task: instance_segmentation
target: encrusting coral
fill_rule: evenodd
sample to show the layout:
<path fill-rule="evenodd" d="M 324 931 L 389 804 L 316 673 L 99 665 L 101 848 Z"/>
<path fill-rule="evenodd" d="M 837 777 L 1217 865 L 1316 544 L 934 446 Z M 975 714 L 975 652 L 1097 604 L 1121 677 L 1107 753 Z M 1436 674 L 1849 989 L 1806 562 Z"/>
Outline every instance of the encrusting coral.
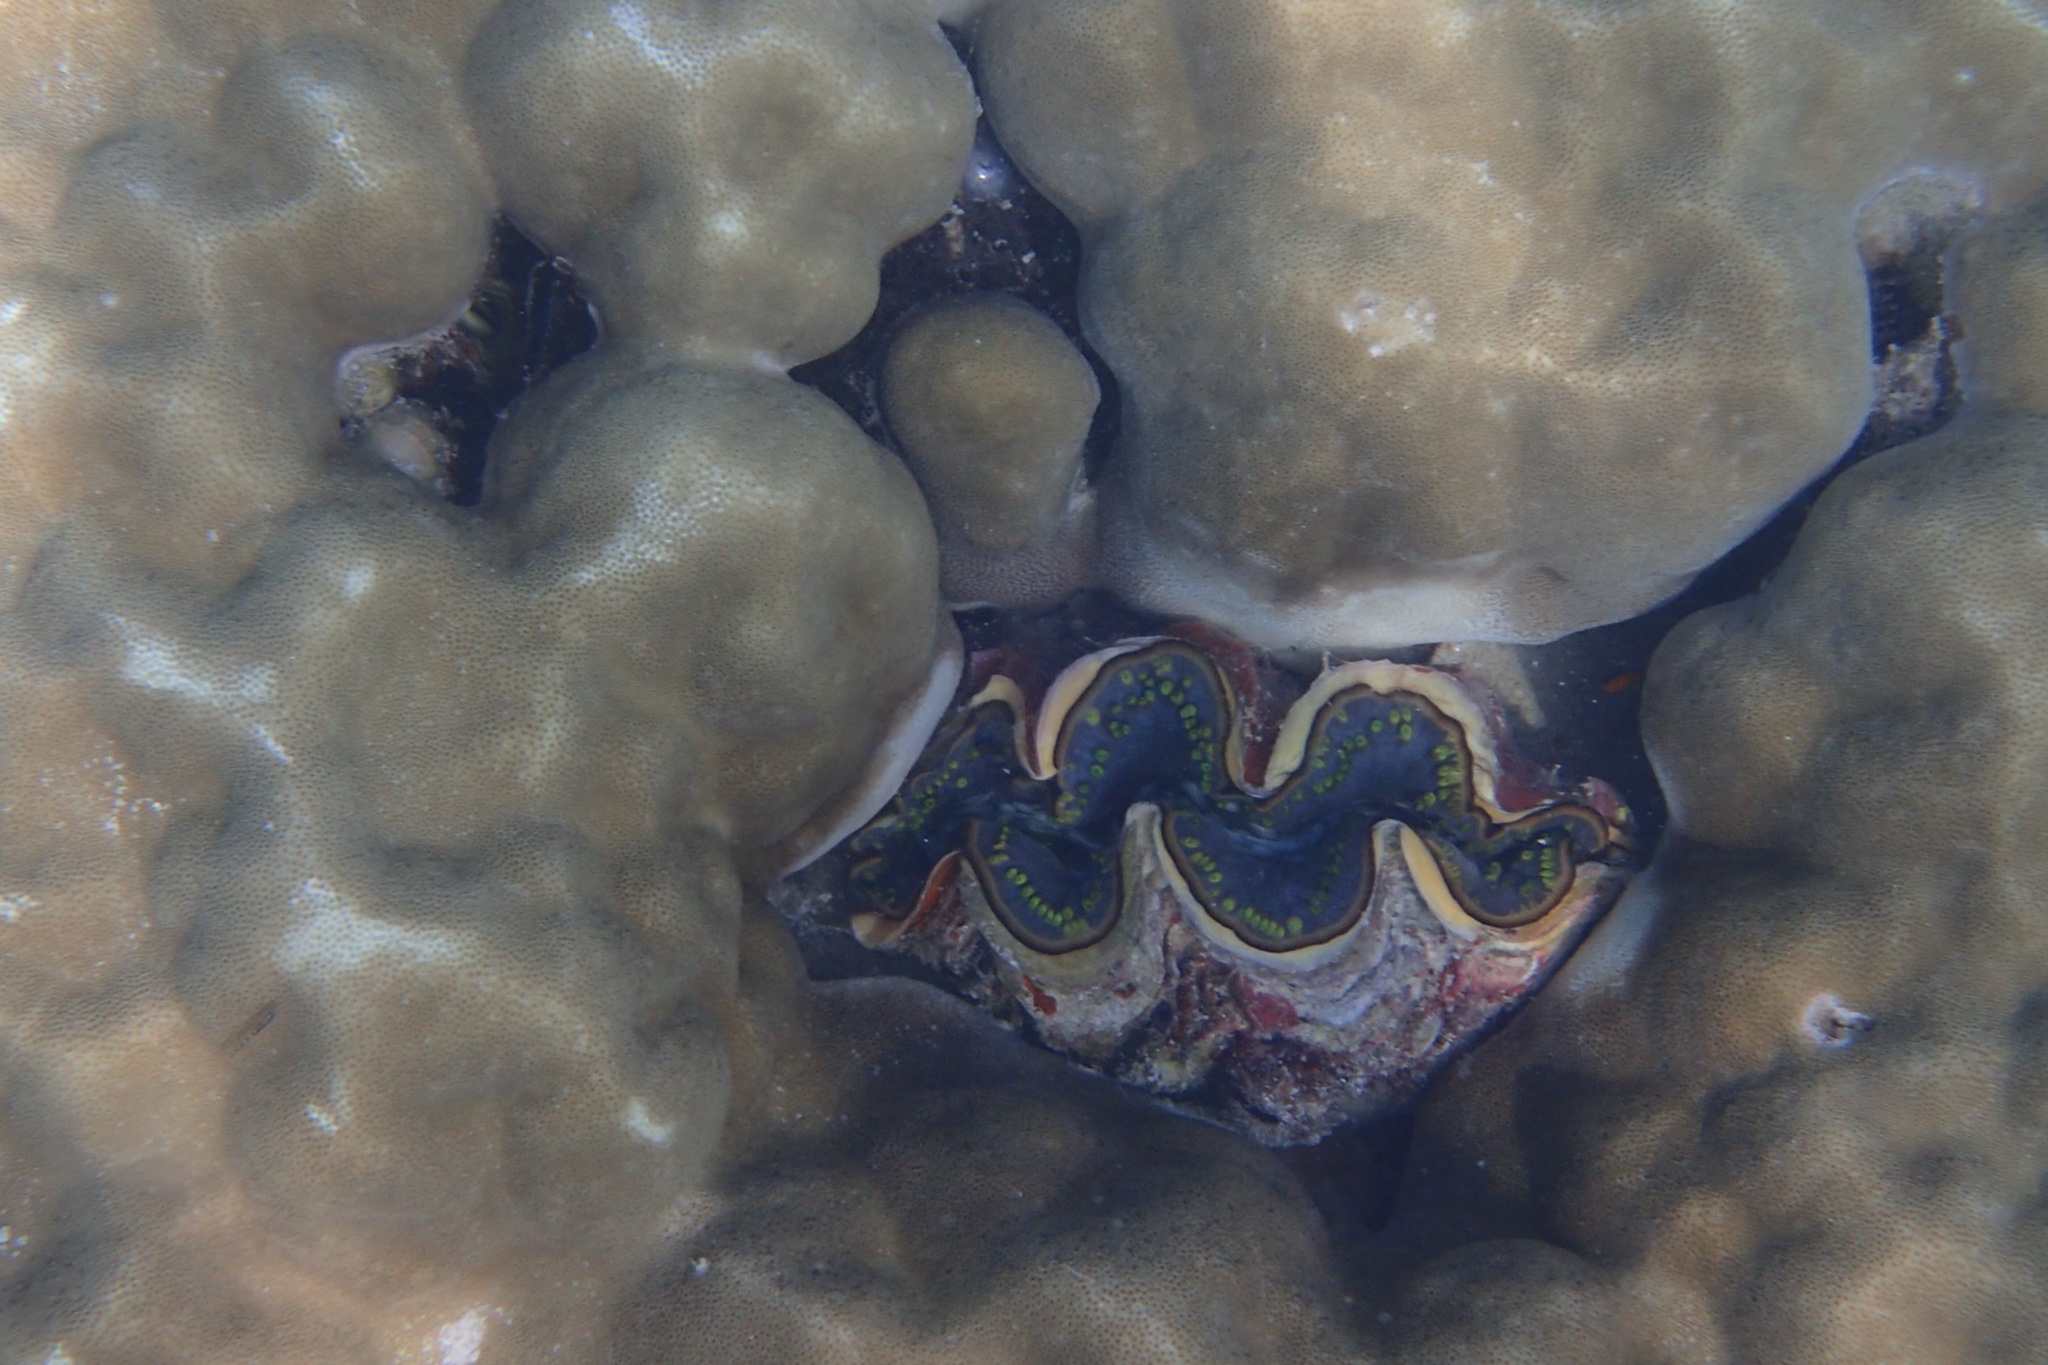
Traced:
<path fill-rule="evenodd" d="M 940 540 L 910 471 L 785 370 L 847 341 L 872 305 L 878 255 L 942 211 L 973 144 L 973 89 L 937 24 L 973 7 L 929 0 L 475 0 L 60 0 L 0 16 L 0 910 L 0 1357 L 31 1362 L 707 1360 L 1894 1360 L 2027 1358 L 2040 1342 L 2048 841 L 2048 511 L 2039 218 L 2005 216 L 1955 254 L 1968 401 L 1949 428 L 1842 476 L 1767 589 L 1680 626 L 1649 669 L 1645 725 L 1673 807 L 1672 839 L 1551 988 L 1426 1099 L 1393 1221 L 1337 1258 L 1296 1170 L 1238 1135 L 1162 1112 L 911 982 L 807 983 L 761 889 L 875 812 L 952 698 L 958 650 L 940 603 Z M 2048 39 L 2023 7 L 1985 3 L 1322 5 L 1309 0 L 1002 0 L 976 32 L 996 128 L 1088 236 L 1084 322 L 1125 389 L 1124 436 L 1101 471 L 1110 581 L 1285 643 L 1547 635 L 1655 600 L 1833 460 L 1869 397 L 1854 210 L 1889 174 L 1931 166 L 1999 215 L 2035 194 Z M 444 328 L 464 307 L 500 211 L 575 264 L 602 318 L 599 345 L 526 392 L 494 435 L 481 506 L 467 511 L 344 440 L 332 389 L 343 354 Z"/>

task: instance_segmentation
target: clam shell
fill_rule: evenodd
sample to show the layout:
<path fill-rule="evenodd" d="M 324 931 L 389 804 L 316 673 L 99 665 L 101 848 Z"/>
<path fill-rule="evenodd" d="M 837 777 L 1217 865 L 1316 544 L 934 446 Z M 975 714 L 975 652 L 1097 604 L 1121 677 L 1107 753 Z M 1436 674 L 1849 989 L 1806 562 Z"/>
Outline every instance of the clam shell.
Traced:
<path fill-rule="evenodd" d="M 1008 708 L 1016 761 L 996 760 L 987 712 L 953 735 L 978 734 L 983 790 L 960 791 L 951 836 L 967 851 L 940 858 L 915 905 L 855 916 L 862 943 L 919 957 L 976 999 L 1078 1062 L 1222 1117 L 1270 1144 L 1310 1143 L 1344 1122 L 1409 1102 L 1443 1063 L 1488 1030 L 1547 977 L 1628 882 L 1626 810 L 1603 783 L 1522 802 L 1504 798 L 1502 733 L 1481 700 L 1443 669 L 1365 660 L 1326 669 L 1288 710 L 1263 750 L 1248 737 L 1231 672 L 1187 639 L 1148 635 L 1090 653 L 1060 672 L 1034 707 L 1013 679 L 996 676 L 968 704 Z M 896 814 L 873 824 L 861 847 L 886 851 Z M 929 782 L 921 792 L 919 838 L 932 839 Z"/>

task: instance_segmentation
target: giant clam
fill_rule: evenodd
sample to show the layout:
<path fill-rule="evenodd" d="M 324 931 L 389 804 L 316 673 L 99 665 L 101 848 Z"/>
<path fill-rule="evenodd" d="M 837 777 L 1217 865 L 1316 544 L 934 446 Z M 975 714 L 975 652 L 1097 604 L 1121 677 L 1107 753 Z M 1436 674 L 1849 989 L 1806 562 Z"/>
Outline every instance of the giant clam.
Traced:
<path fill-rule="evenodd" d="M 1616 793 L 1595 779 L 1568 790 L 1523 772 L 1485 695 L 1446 670 L 1374 660 L 1329 665 L 1278 717 L 1248 648 L 1211 630 L 1195 628 L 1125 640 L 1074 661 L 1036 695 L 1009 672 L 994 672 L 941 728 L 894 802 L 841 848 L 830 894 L 797 893 L 798 906 L 853 905 L 849 926 L 864 945 L 912 956 L 960 991 L 1082 1064 L 1222 1118 L 1275 1146 L 1313 1142 L 1348 1120 L 1388 1111 L 1415 1097 L 1434 1071 L 1539 985 L 1627 882 L 1630 818 Z"/>

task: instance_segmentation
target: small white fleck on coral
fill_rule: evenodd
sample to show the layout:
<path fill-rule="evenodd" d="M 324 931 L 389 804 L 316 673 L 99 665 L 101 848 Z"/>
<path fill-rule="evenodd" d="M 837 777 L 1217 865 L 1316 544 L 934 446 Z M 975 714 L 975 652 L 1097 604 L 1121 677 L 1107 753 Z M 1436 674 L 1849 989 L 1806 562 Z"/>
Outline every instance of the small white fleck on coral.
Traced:
<path fill-rule="evenodd" d="M 435 1337 L 439 1352 L 438 1365 L 475 1365 L 479 1360 L 487 1326 L 485 1310 L 472 1308 L 453 1321 L 440 1326 Z"/>
<path fill-rule="evenodd" d="M 636 1138 L 653 1146 L 666 1147 L 673 1138 L 674 1126 L 658 1121 L 642 1099 L 635 1097 L 628 1100 L 623 1117 L 624 1125 Z"/>
<path fill-rule="evenodd" d="M 1845 1048 L 1874 1027 L 1875 1021 L 1871 1015 L 1850 1008 L 1832 993 L 1821 993 L 1810 1001 L 1802 1017 L 1801 1028 L 1806 1037 L 1818 1046 L 1833 1049 Z"/>
<path fill-rule="evenodd" d="M 449 933 L 412 928 L 368 913 L 328 881 L 317 876 L 305 879 L 287 900 L 294 915 L 278 940 L 273 959 L 282 971 L 295 976 L 319 977 L 355 970 L 389 959 L 414 964 L 446 964 L 458 961 L 466 944 Z"/>
<path fill-rule="evenodd" d="M 1390 300 L 1367 288 L 1358 292 L 1349 303 L 1337 310 L 1338 323 L 1347 334 L 1361 337 L 1368 342 L 1367 353 L 1374 358 L 1390 355 L 1413 345 L 1433 341 L 1438 315 L 1425 297 L 1404 305 Z"/>

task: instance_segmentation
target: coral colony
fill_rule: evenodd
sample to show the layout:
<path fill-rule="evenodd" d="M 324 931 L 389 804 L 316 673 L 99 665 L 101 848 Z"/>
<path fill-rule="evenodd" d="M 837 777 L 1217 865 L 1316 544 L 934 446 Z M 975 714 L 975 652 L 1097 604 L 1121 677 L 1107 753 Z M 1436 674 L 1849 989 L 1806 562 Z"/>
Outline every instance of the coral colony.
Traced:
<path fill-rule="evenodd" d="M 42 1365 L 612 1362 L 1807 1362 L 2037 1359 L 2048 1325 L 2048 248 L 2048 19 L 2002 0 L 38 0 L 0 13 L 0 1360 Z M 1628 772 L 1573 750 L 1555 717 L 1584 692 L 1627 720 Z M 1662 605 L 1769 523 L 1790 552 L 1718 599 Z M 1641 655 L 1586 679 L 1565 662 L 1648 620 Z"/>

